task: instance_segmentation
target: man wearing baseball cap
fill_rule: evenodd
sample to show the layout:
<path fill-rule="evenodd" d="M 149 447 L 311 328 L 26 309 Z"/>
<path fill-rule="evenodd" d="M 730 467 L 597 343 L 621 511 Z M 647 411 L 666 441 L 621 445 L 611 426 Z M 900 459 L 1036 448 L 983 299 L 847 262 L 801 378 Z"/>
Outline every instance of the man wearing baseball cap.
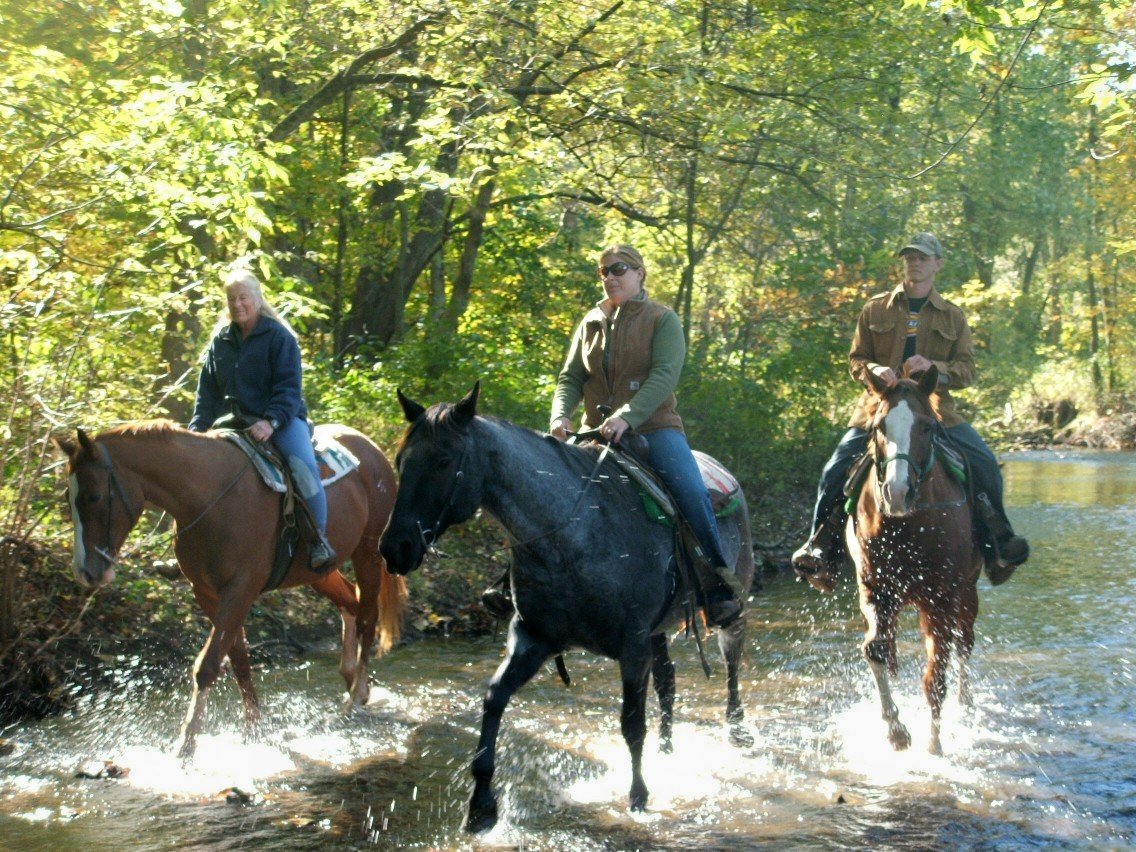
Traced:
<path fill-rule="evenodd" d="M 968 458 L 973 476 L 979 532 L 987 548 L 986 571 L 994 586 L 1006 581 L 1029 556 L 1028 541 L 1014 533 L 1003 507 L 1003 483 L 998 461 L 975 430 L 957 412 L 949 391 L 971 385 L 976 377 L 970 331 L 961 309 L 943 298 L 934 288 L 935 277 L 943 265 L 943 249 L 937 237 L 923 231 L 912 236 L 897 253 L 904 263 L 903 283 L 891 291 L 871 298 L 860 314 L 849 355 L 851 377 L 866 387 L 869 372 L 890 387 L 903 375 L 919 374 L 935 364 L 939 374 L 939 387 L 930 400 L 953 445 Z M 843 486 L 850 467 L 867 450 L 869 421 L 867 406 L 872 394 L 865 389 L 857 402 L 847 430 L 821 474 L 809 540 L 793 554 L 792 563 L 796 572 L 822 591 L 831 591 L 843 552 L 843 527 L 847 516 L 843 506 Z"/>

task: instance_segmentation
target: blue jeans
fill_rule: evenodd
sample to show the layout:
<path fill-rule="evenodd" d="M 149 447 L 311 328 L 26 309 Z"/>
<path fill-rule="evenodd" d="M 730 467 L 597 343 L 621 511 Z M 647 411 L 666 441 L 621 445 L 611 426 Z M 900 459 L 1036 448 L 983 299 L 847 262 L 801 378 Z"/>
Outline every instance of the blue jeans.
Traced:
<path fill-rule="evenodd" d="M 312 435 L 308 422 L 301 418 L 292 418 L 288 423 L 273 433 L 270 440 L 279 450 L 290 466 L 298 489 L 307 506 L 320 533 L 326 533 L 327 515 L 327 503 L 312 445 Z"/>
<path fill-rule="evenodd" d="M 843 488 L 847 473 L 853 462 L 867 450 L 868 433 L 864 430 L 853 427 L 846 431 L 823 470 L 819 481 L 810 534 L 815 534 L 820 525 L 829 519 L 839 503 L 843 501 Z M 1003 480 L 997 459 L 973 427 L 965 422 L 945 429 L 948 439 L 969 461 L 975 494 L 987 493 L 994 508 L 1008 524 L 1003 505 Z"/>
<path fill-rule="evenodd" d="M 677 503 L 677 507 L 692 529 L 709 561 L 716 567 L 728 567 L 723 554 L 717 526 L 708 494 L 697 465 L 684 434 L 675 429 L 663 429 L 643 436 L 649 445 L 648 462 L 666 486 Z"/>

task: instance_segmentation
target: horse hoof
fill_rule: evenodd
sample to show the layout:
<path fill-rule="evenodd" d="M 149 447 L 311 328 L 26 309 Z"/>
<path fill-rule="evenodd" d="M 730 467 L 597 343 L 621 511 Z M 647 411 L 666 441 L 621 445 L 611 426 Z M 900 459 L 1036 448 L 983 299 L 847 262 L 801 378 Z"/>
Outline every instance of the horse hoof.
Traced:
<path fill-rule="evenodd" d="M 742 727 L 738 726 L 734 726 L 730 728 L 729 739 L 731 745 L 740 748 L 748 748 L 753 746 L 755 742 L 754 736 Z"/>
<path fill-rule="evenodd" d="M 889 742 L 896 751 L 903 751 L 909 748 L 911 744 L 911 737 L 906 728 L 901 727 L 897 730 L 892 731 L 889 735 Z"/>
<path fill-rule="evenodd" d="M 629 797 L 629 809 L 633 812 L 642 812 L 646 810 L 648 795 L 648 791 L 641 781 L 633 785 Z"/>
<path fill-rule="evenodd" d="M 470 834 L 478 834 L 491 830 L 496 824 L 498 819 L 497 814 L 496 807 L 489 809 L 475 809 L 471 808 L 468 812 L 462 826 L 463 831 Z"/>
<path fill-rule="evenodd" d="M 661 738 L 659 742 L 659 752 L 663 754 L 670 754 L 674 752 L 673 741 L 669 736 L 665 738 Z"/>
<path fill-rule="evenodd" d="M 498 821 L 498 812 L 496 799 L 492 792 L 480 793 L 475 791 L 471 796 L 462 828 L 465 832 L 473 834 L 481 833 L 492 829 Z"/>

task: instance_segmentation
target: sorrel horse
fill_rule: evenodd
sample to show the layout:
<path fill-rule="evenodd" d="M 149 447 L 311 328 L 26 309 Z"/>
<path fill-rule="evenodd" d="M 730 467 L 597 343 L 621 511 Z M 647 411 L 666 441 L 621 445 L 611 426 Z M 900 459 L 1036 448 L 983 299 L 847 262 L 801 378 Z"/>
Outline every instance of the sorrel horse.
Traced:
<path fill-rule="evenodd" d="M 187 431 L 164 419 L 117 426 L 92 438 L 80 429 L 75 436 L 55 439 L 69 459 L 70 496 L 74 533 L 73 573 L 80 584 L 92 588 L 112 581 L 118 551 L 148 503 L 167 511 L 176 522 L 175 551 L 181 570 L 191 584 L 196 601 L 214 625 L 193 667 L 194 691 L 180 737 L 179 756 L 192 756 L 204 719 L 207 695 L 228 656 L 241 693 L 247 726 L 254 727 L 260 716 L 252 677 L 243 620 L 268 581 L 280 531 L 282 495 L 265 486 L 240 449 L 218 436 Z M 328 487 L 328 537 L 341 563 L 350 555 L 357 583 L 335 570 L 322 577 L 308 569 L 307 545 L 299 545 L 281 587 L 309 585 L 332 601 L 340 611 L 343 625 L 343 646 L 340 667 L 353 706 L 365 704 L 369 693 L 368 668 L 377 627 L 381 654 L 397 640 L 406 603 L 405 581 L 386 572 L 377 545 L 395 499 L 394 471 L 378 447 L 362 434 L 345 426 L 320 426 L 357 457 L 360 466 Z"/>
<path fill-rule="evenodd" d="M 910 746 L 911 736 L 901 721 L 890 691 L 889 674 L 896 675 L 895 631 L 900 610 L 911 604 L 917 609 L 928 660 L 921 684 L 931 711 L 930 753 L 941 754 L 940 720 L 952 647 L 959 658 L 959 702 L 969 704 L 967 665 L 974 642 L 974 624 L 978 610 L 977 581 L 982 563 L 964 487 L 950 475 L 932 440 L 939 427 L 928 398 L 938 382 L 938 370 L 932 366 L 916 381 L 906 378 L 889 388 L 869 374 L 875 405 L 871 420 L 869 444 L 875 475 L 867 480 L 846 530 L 847 547 L 855 563 L 861 610 L 868 624 L 862 649 L 875 680 L 891 745 L 899 751 Z"/>
<path fill-rule="evenodd" d="M 404 575 L 420 566 L 427 549 L 451 526 L 466 521 L 482 506 L 505 528 L 512 549 L 511 582 L 516 612 L 509 625 L 506 655 L 484 694 L 480 738 L 471 768 L 474 784 L 463 827 L 474 833 L 491 828 L 497 821 L 497 800 L 491 786 L 499 724 L 508 701 L 549 659 L 570 648 L 580 648 L 618 660 L 623 692 L 621 726 L 632 760 L 631 809 L 644 810 L 649 795 L 641 773 L 648 679 L 653 671 L 662 714 L 662 744 L 669 739 L 674 692 L 674 675 L 664 630 L 680 618 L 684 590 L 674 567 L 674 532 L 648 519 L 637 489 L 621 482 L 620 471 L 609 457 L 598 464 L 597 451 L 569 445 L 504 420 L 476 415 L 478 385 L 461 402 L 425 408 L 398 393 L 409 426 L 398 451 L 399 494 L 380 548 L 390 570 Z M 717 634 L 727 665 L 727 720 L 735 743 L 753 742 L 742 728 L 743 712 L 737 688 L 738 666 L 744 643 L 744 616 Z M 720 521 L 724 550 L 744 588 L 749 588 L 754 568 L 747 509 L 743 502 L 739 511 Z"/>

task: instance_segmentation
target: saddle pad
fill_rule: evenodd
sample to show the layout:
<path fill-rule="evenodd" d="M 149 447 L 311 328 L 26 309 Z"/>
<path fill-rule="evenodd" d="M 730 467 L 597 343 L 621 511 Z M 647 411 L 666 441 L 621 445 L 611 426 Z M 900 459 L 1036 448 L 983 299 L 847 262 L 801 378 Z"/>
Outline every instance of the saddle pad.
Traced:
<path fill-rule="evenodd" d="M 709 493 L 712 507 L 716 514 L 730 505 L 737 497 L 740 491 L 740 484 L 734 475 L 712 457 L 698 450 L 691 450 L 698 465 L 702 480 Z"/>
<path fill-rule="evenodd" d="M 248 456 L 261 479 L 270 489 L 279 493 L 287 493 L 287 488 L 283 471 L 277 461 L 277 456 L 269 454 L 263 450 L 242 431 L 226 430 L 217 430 L 218 434 L 237 446 Z M 359 463 L 356 457 L 345 447 L 333 438 L 317 430 L 314 442 L 314 448 L 321 473 L 321 481 L 325 488 L 358 467 Z"/>

